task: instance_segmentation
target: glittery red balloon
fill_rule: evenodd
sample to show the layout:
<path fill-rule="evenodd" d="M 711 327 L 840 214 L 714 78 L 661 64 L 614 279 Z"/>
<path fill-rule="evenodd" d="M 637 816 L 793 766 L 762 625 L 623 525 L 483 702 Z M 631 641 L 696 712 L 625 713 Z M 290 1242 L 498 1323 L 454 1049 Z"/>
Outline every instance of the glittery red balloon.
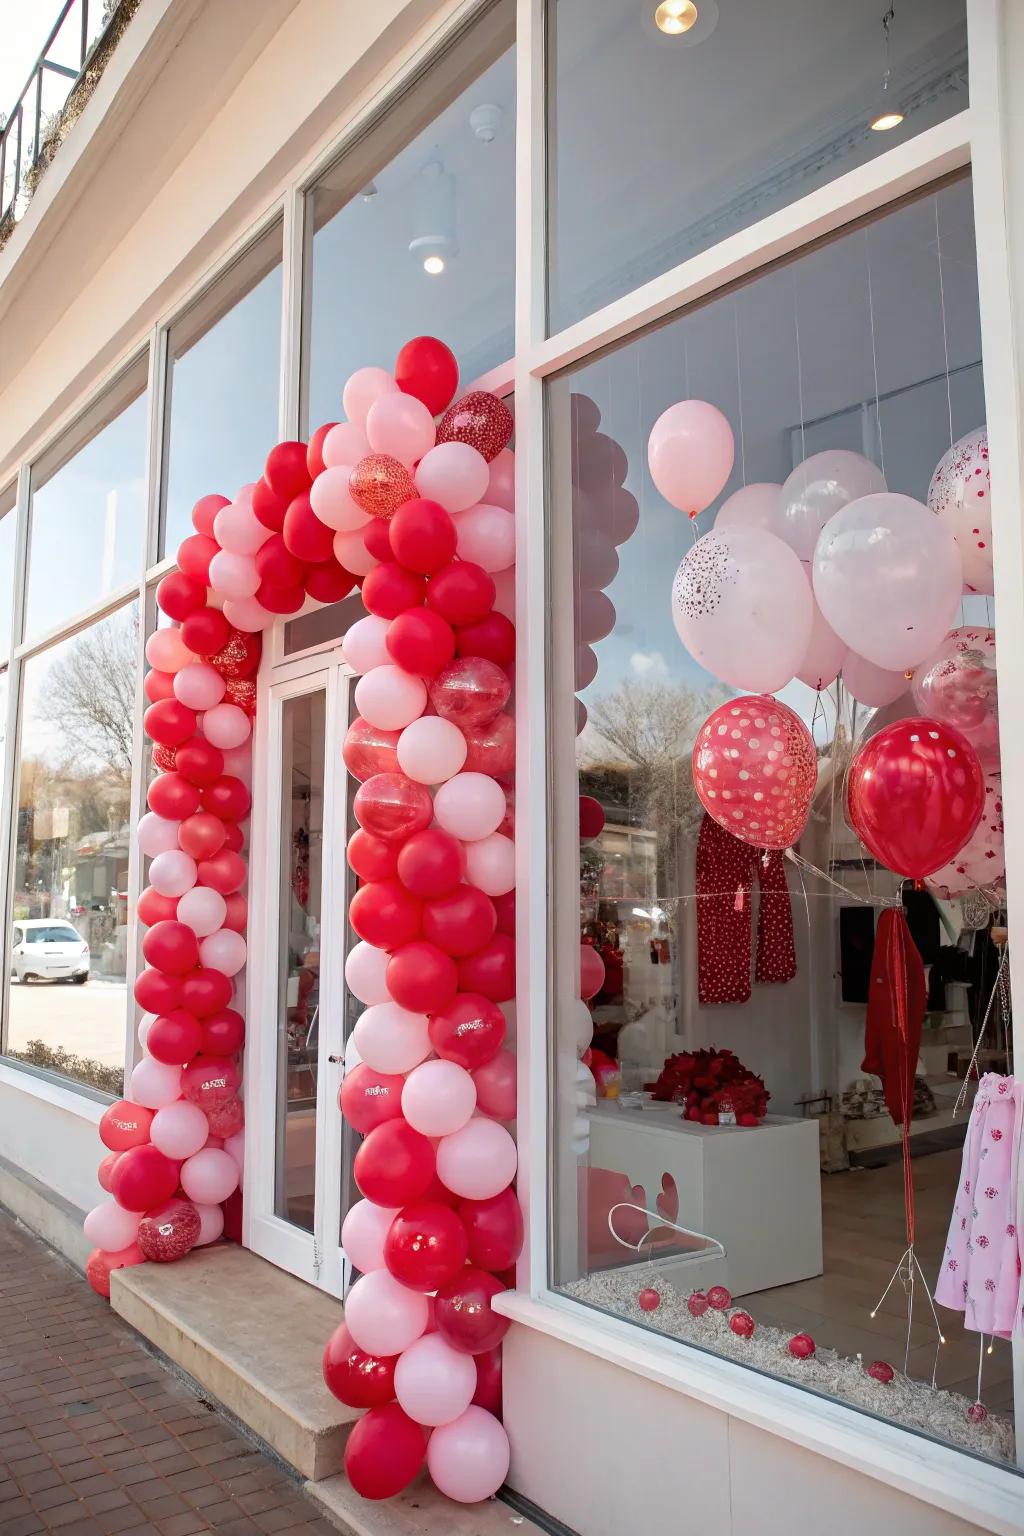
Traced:
<path fill-rule="evenodd" d="M 205 1110 L 210 1128 L 211 1135 L 226 1138 L 237 1134 L 244 1126 L 245 1120 L 243 1103 L 237 1096 L 219 1105 L 213 1106 Z"/>
<path fill-rule="evenodd" d="M 438 444 L 453 441 L 465 443 L 475 448 L 488 461 L 493 460 L 509 444 L 515 423 L 507 406 L 493 394 L 483 391 L 472 391 L 447 409 L 437 427 L 436 440 Z"/>
<path fill-rule="evenodd" d="M 199 1213 L 190 1201 L 174 1199 L 155 1210 L 148 1212 L 139 1223 L 138 1246 L 147 1259 L 157 1262 L 170 1262 L 181 1258 L 193 1248 L 200 1234 L 201 1224 Z"/>
<path fill-rule="evenodd" d="M 510 778 L 515 768 L 515 725 L 511 715 L 502 713 L 484 725 L 468 725 L 461 727 L 467 744 L 467 755 L 463 767 L 464 771 L 480 772 L 499 779 Z"/>
<path fill-rule="evenodd" d="M 687 1306 L 689 1311 L 692 1316 L 697 1317 L 703 1316 L 709 1308 L 709 1304 L 707 1296 L 702 1292 L 696 1291 L 687 1298 Z"/>
<path fill-rule="evenodd" d="M 417 493 L 410 471 L 396 459 L 386 454 L 370 454 L 361 459 L 353 468 L 349 481 L 349 491 L 356 504 L 372 515 L 389 521 L 401 504 L 416 497 Z"/>
<path fill-rule="evenodd" d="M 358 715 L 350 726 L 343 743 L 342 756 L 346 767 L 353 776 L 363 782 L 375 775 L 383 773 L 393 774 L 399 771 L 397 748 L 400 731 L 387 731 L 373 725 Z"/>
<path fill-rule="evenodd" d="M 251 678 L 244 678 L 228 677 L 226 681 L 226 686 L 223 702 L 230 702 L 245 710 L 250 717 L 255 716 L 257 688 L 255 680 Z"/>
<path fill-rule="evenodd" d="M 258 634 L 248 633 L 233 629 L 227 644 L 219 651 L 206 659 L 225 678 L 239 678 L 251 676 L 257 669 L 260 658 L 262 641 Z"/>
<path fill-rule="evenodd" d="M 716 1310 L 725 1310 L 731 1305 L 732 1297 L 728 1289 L 723 1286 L 714 1286 L 707 1291 L 707 1300 L 710 1307 Z"/>
<path fill-rule="evenodd" d="M 170 772 L 175 770 L 176 764 L 175 749 L 167 747 L 161 744 L 154 744 L 152 751 L 152 760 L 155 767 L 162 772 Z"/>
<path fill-rule="evenodd" d="M 457 657 L 435 673 L 428 685 L 429 698 L 437 714 L 459 726 L 482 726 L 494 720 L 509 699 L 511 686 L 507 675 L 502 668 L 482 657 Z"/>
<path fill-rule="evenodd" d="M 399 772 L 386 772 L 373 775 L 362 784 L 353 801 L 353 812 L 361 827 L 372 835 L 392 843 L 402 843 L 411 835 L 429 826 L 433 812 L 433 801 L 428 789 Z"/>

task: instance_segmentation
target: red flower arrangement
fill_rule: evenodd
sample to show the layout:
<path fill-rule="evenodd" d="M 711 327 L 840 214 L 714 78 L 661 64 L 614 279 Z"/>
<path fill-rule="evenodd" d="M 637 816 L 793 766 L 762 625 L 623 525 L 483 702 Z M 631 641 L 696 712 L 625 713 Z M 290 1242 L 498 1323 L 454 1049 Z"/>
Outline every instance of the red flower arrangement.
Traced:
<path fill-rule="evenodd" d="M 731 1050 L 713 1048 L 675 1054 L 667 1057 L 656 1083 L 644 1085 L 656 1101 L 675 1102 L 682 1105 L 687 1120 L 712 1125 L 720 1124 L 720 1112 L 733 1112 L 740 1126 L 755 1126 L 764 1118 L 770 1096 L 762 1080 L 741 1063 Z"/>

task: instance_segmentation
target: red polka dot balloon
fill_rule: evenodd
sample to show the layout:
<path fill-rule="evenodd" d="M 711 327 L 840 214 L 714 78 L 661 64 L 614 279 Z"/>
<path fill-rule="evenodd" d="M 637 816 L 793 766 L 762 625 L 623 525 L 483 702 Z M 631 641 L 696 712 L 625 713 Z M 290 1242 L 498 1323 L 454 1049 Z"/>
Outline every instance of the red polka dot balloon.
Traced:
<path fill-rule="evenodd" d="M 401 505 L 418 496 L 409 470 L 396 459 L 386 454 L 368 454 L 353 467 L 349 482 L 349 490 L 353 501 L 365 511 L 376 517 L 389 520 Z"/>
<path fill-rule="evenodd" d="M 483 391 L 472 391 L 449 407 L 437 427 L 436 443 L 458 441 L 473 447 L 490 463 L 509 443 L 513 430 L 513 418 L 507 406 L 494 395 Z"/>
<path fill-rule="evenodd" d="M 199 1237 L 201 1224 L 199 1214 L 193 1203 L 184 1200 L 173 1199 L 156 1210 L 150 1211 L 139 1221 L 138 1246 L 147 1259 L 157 1262 L 172 1262 L 182 1257 L 192 1249 Z"/>
<path fill-rule="evenodd" d="M 699 732 L 692 752 L 695 789 L 708 815 L 742 841 L 763 849 L 787 849 L 797 841 L 806 823 L 816 780 L 816 757 L 813 741 L 804 723 L 790 708 L 768 695 L 741 697 L 723 704 L 710 715 Z"/>

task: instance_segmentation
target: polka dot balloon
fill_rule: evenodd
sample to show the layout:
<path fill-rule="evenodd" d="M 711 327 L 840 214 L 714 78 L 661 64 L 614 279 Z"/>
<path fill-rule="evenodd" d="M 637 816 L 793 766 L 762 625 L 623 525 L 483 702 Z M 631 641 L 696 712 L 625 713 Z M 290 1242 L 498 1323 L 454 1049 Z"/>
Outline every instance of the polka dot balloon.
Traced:
<path fill-rule="evenodd" d="M 981 426 L 952 445 L 934 470 L 927 497 L 927 504 L 939 517 L 953 536 L 960 550 L 965 584 L 968 590 L 990 595 L 994 592 L 989 457 L 987 429 Z"/>
<path fill-rule="evenodd" d="M 740 840 L 763 849 L 786 849 L 795 843 L 805 826 L 816 781 L 816 757 L 813 741 L 805 725 L 791 709 L 768 695 L 741 697 L 719 707 L 708 718 L 698 734 L 693 751 L 694 781 L 698 796 L 708 814 Z"/>
<path fill-rule="evenodd" d="M 439 422 L 437 430 L 437 442 L 459 441 L 474 447 L 490 463 L 509 444 L 513 429 L 513 418 L 507 406 L 494 395 L 483 391 L 473 391 L 449 407 Z"/>
<path fill-rule="evenodd" d="M 942 899 L 950 900 L 976 889 L 988 891 L 996 898 L 1001 898 L 1005 891 L 1005 860 L 1001 778 L 998 773 L 988 773 L 984 779 L 985 801 L 981 818 L 973 834 L 951 861 L 936 871 L 926 882 Z"/>

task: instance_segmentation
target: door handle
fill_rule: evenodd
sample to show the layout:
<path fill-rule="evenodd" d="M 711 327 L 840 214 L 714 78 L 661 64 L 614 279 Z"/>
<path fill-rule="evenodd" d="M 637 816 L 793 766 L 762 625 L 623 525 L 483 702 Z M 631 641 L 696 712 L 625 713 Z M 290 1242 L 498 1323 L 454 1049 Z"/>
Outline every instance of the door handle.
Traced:
<path fill-rule="evenodd" d="M 344 1055 L 334 1055 L 332 1054 L 328 1056 L 328 1062 L 332 1064 L 339 1064 L 344 1062 Z"/>

